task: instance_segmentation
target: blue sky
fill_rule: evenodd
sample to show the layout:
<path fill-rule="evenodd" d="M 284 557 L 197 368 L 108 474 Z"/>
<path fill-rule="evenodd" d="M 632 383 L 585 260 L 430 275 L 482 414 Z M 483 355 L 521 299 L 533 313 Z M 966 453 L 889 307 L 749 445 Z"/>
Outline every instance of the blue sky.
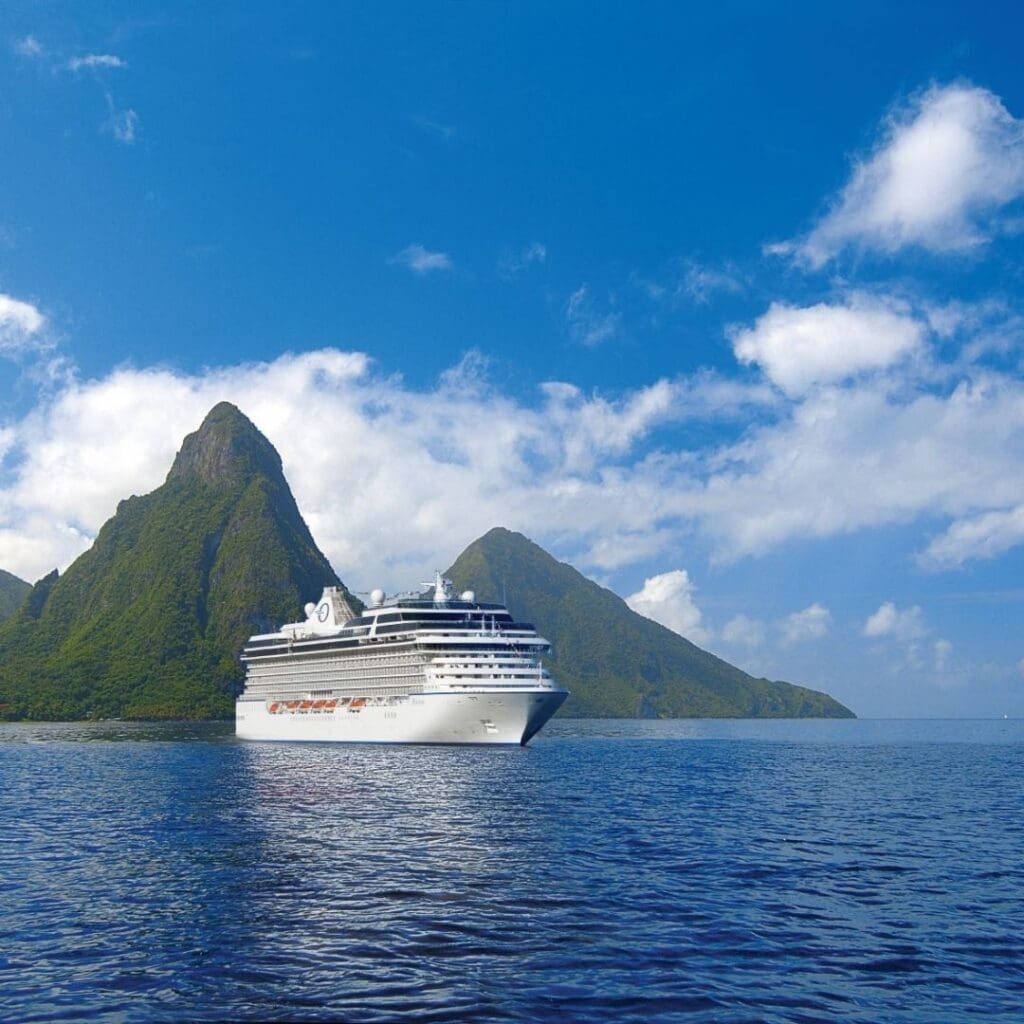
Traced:
<path fill-rule="evenodd" d="M 414 583 L 491 525 L 517 527 L 648 613 L 750 671 L 824 687 L 864 715 L 1024 715 L 1024 397 L 1020 292 L 1024 250 L 1024 82 L 1019 60 L 1020 16 L 1013 5 L 717 5 L 701 11 L 654 4 L 609 11 L 592 5 L 83 5 L 7 4 L 0 22 L 0 565 L 31 579 L 76 557 L 123 497 L 158 485 L 181 438 L 220 397 L 236 401 L 276 443 L 311 528 L 345 580 L 358 589 Z"/>

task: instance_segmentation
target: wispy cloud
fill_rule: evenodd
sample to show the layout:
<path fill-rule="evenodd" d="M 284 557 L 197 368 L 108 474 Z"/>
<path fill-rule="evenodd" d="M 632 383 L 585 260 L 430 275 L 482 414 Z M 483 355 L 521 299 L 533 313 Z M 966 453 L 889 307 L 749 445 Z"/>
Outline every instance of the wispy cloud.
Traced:
<path fill-rule="evenodd" d="M 652 275 L 635 271 L 630 274 L 630 282 L 645 295 L 652 304 L 674 309 L 688 309 L 694 305 L 705 306 L 722 296 L 739 295 L 750 287 L 750 277 L 729 260 L 719 264 L 700 262 L 691 258 L 671 260 L 668 265 Z"/>
<path fill-rule="evenodd" d="M 139 117 L 135 109 L 119 107 L 100 72 L 111 70 L 123 70 L 129 67 L 128 62 L 119 56 L 107 53 L 88 53 L 65 58 L 64 54 L 48 54 L 34 36 L 28 35 L 14 44 L 15 52 L 34 59 L 46 59 L 46 65 L 54 72 L 66 71 L 76 75 L 80 72 L 91 71 L 95 74 L 85 76 L 86 81 L 91 81 L 102 89 L 108 113 L 107 119 L 100 124 L 100 131 L 111 134 L 118 142 L 131 146 L 136 140 L 139 124 Z"/>
<path fill-rule="evenodd" d="M 533 242 L 517 251 L 504 254 L 498 262 L 498 274 L 507 281 L 516 277 L 533 264 L 543 264 L 547 258 L 547 248 L 542 242 Z"/>
<path fill-rule="evenodd" d="M 452 125 L 423 116 L 415 116 L 413 121 L 421 130 L 444 140 L 449 141 L 456 136 L 457 132 L 456 128 Z"/>
<path fill-rule="evenodd" d="M 106 98 L 108 106 L 109 116 L 105 126 L 116 140 L 126 145 L 132 145 L 135 141 L 139 122 L 139 118 L 134 109 L 117 109 L 112 96 L 108 93 Z"/>
<path fill-rule="evenodd" d="M 41 58 L 45 52 L 43 46 L 32 34 L 23 37 L 15 41 L 13 45 L 14 52 L 20 56 L 32 59 Z"/>
<path fill-rule="evenodd" d="M 488 387 L 488 374 L 491 363 L 490 358 L 479 349 L 473 348 L 464 352 L 459 362 L 443 371 L 439 377 L 440 390 L 448 390 L 464 395 L 483 392 Z"/>
<path fill-rule="evenodd" d="M 419 243 L 414 243 L 407 246 L 393 257 L 390 262 L 404 266 L 416 273 L 422 275 L 437 271 L 443 271 L 452 269 L 454 265 L 450 255 L 446 252 L 429 250 Z"/>
<path fill-rule="evenodd" d="M 745 286 L 739 272 L 730 264 L 720 267 L 705 265 L 690 261 L 685 267 L 677 290 L 698 304 L 707 304 L 715 294 L 724 293 L 736 294 L 742 292 Z"/>
<path fill-rule="evenodd" d="M 1010 508 L 994 510 L 956 520 L 940 535 L 931 540 L 918 560 L 924 568 L 947 569 L 959 567 L 969 561 L 996 557 L 1024 542 L 1024 503 Z"/>
<path fill-rule="evenodd" d="M 77 56 L 68 60 L 66 66 L 69 71 L 76 72 L 83 69 L 124 69 L 128 67 L 128 63 L 118 56 L 108 54 L 89 54 L 81 56 Z"/>
<path fill-rule="evenodd" d="M 565 315 L 570 336 L 576 341 L 587 346 L 593 346 L 609 340 L 616 336 L 620 328 L 621 316 L 617 311 L 599 309 L 589 291 L 588 286 L 584 284 L 571 294 L 566 304 Z"/>
<path fill-rule="evenodd" d="M 994 93 L 967 83 L 935 86 L 915 96 L 885 120 L 880 141 L 872 153 L 855 165 L 850 180 L 832 204 L 831 209 L 804 238 L 765 247 L 769 253 L 791 254 L 812 268 L 820 268 L 848 247 L 890 255 L 910 245 L 936 252 L 966 251 L 986 243 L 999 229 L 999 209 L 1024 194 L 1024 122 L 1013 117 Z"/>

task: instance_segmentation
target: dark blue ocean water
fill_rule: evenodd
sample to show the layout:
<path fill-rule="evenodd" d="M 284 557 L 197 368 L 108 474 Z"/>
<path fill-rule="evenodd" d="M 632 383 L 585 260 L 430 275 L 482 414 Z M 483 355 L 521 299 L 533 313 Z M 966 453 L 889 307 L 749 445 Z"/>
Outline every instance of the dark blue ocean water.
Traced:
<path fill-rule="evenodd" d="M 555 720 L 528 750 L 242 744 L 224 726 L 0 725 L 0 1019 L 146 1020 L 775 1021 L 918 1022 L 1024 1020 L 1024 722 L 576 722 Z"/>

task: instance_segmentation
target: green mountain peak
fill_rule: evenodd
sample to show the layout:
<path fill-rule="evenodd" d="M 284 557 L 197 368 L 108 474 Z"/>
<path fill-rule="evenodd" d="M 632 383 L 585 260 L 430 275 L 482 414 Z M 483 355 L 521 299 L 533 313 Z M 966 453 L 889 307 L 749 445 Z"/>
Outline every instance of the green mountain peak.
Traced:
<path fill-rule="evenodd" d="M 243 673 L 237 657 L 246 638 L 300 617 L 303 603 L 318 598 L 324 586 L 343 586 L 310 534 L 281 470 L 281 460 L 271 444 L 239 409 L 224 401 L 213 408 L 196 431 L 186 437 L 165 483 L 151 494 L 125 499 L 99 532 L 93 545 L 60 576 L 55 572 L 38 582 L 16 613 L 0 626 L 0 716 L 37 718 L 120 717 L 185 718 L 229 715 Z"/>
<path fill-rule="evenodd" d="M 557 680 L 573 692 L 563 713 L 585 717 L 852 717 L 852 712 L 826 694 L 787 683 L 754 678 L 657 623 L 634 612 L 619 596 L 588 579 L 567 563 L 560 562 L 523 535 L 498 526 L 468 546 L 447 572 L 458 590 L 473 589 L 479 599 L 506 602 L 516 619 L 532 621 L 554 647 L 547 662 Z"/>
<path fill-rule="evenodd" d="M 168 480 L 193 476 L 211 485 L 229 485 L 256 473 L 283 480 L 282 461 L 276 450 L 248 418 L 233 404 L 223 401 L 212 408 L 196 431 L 186 436 L 167 477 Z"/>

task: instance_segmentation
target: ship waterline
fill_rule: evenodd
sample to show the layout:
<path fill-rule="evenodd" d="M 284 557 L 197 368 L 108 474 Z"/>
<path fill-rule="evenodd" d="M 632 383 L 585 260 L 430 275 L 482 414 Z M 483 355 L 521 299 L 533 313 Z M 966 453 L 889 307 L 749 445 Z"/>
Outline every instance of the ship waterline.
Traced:
<path fill-rule="evenodd" d="M 239 701 L 236 719 L 236 734 L 243 739 L 368 742 L 377 743 L 502 744 L 525 744 L 554 713 L 565 699 L 565 691 L 543 694 L 530 691 L 500 693 L 427 693 L 394 698 L 371 698 L 360 704 L 358 698 L 327 709 L 294 709 L 271 712 L 267 701 Z"/>
<path fill-rule="evenodd" d="M 454 599 L 448 581 L 436 575 L 433 600 L 415 596 L 385 601 L 380 591 L 372 594 L 370 607 L 358 617 L 337 588 L 326 588 L 319 602 L 306 605 L 306 621 L 284 625 L 279 632 L 251 637 L 242 655 L 247 670 L 245 690 L 236 703 L 236 734 L 242 739 L 394 743 L 479 744 L 526 744 L 559 708 L 569 694 L 557 686 L 541 660 L 551 647 L 530 623 L 516 623 L 503 605 L 477 603 L 470 591 Z"/>

